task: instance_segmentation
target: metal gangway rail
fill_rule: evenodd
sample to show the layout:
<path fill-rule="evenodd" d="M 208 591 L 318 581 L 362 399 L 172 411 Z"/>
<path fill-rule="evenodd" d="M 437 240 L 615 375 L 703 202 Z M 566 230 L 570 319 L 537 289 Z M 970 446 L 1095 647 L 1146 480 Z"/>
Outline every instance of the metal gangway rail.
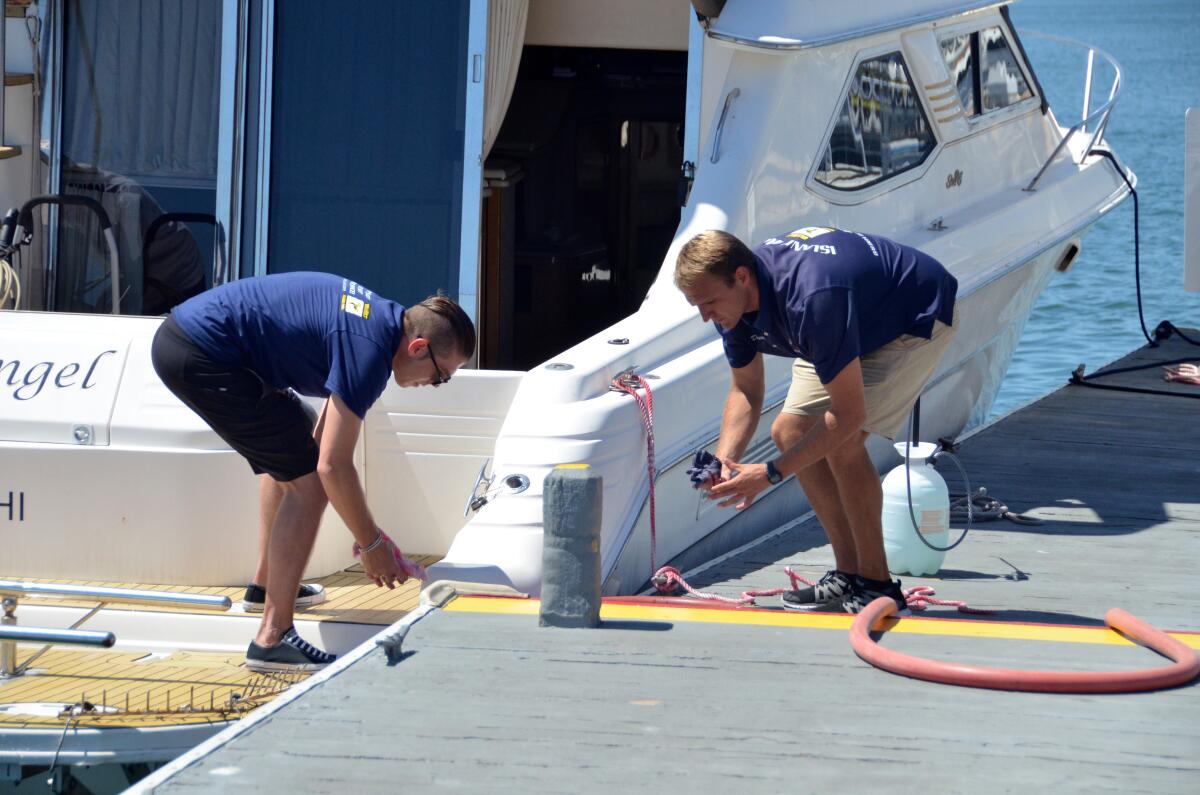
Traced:
<path fill-rule="evenodd" d="M 109 603 L 153 604 L 227 610 L 233 605 L 229 597 L 216 595 L 74 585 L 28 581 L 0 580 L 0 594 L 2 598 L 3 616 L 0 620 L 0 679 L 21 676 L 34 661 L 54 645 L 77 645 L 110 648 L 117 642 L 113 632 L 77 629 Z M 17 625 L 16 610 L 20 597 L 54 597 L 98 602 L 87 613 L 68 628 L 30 627 Z M 44 644 L 43 648 L 34 653 L 18 667 L 16 657 L 16 646 L 19 642 Z"/>

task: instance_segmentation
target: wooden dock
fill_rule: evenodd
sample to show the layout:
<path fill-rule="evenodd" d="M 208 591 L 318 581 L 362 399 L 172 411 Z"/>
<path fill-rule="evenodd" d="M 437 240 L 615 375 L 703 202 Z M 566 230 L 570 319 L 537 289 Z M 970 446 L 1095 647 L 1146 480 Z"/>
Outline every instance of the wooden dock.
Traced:
<path fill-rule="evenodd" d="M 910 680 L 871 668 L 852 653 L 845 631 L 849 617 L 785 614 L 771 598 L 758 610 L 606 602 L 598 631 L 538 628 L 535 602 L 462 598 L 411 617 L 399 653 L 369 647 L 231 728 L 142 782 L 141 789 L 157 792 L 383 791 L 544 792 L 572 793 L 665 790 L 697 792 L 1025 792 L 1029 791 L 1194 793 L 1200 785 L 1200 686 L 1196 682 L 1166 691 L 1125 695 L 1061 695 L 985 691 Z M 882 634 L 881 643 L 911 653 L 971 664 L 1066 670 L 1120 670 L 1160 665 L 1162 659 L 1101 627 L 1105 609 L 1120 606 L 1200 649 L 1200 407 L 1200 386 L 1166 384 L 1156 368 L 1100 381 L 1176 394 L 1141 394 L 1067 386 L 964 438 L 959 455 L 972 480 L 1015 510 L 1044 520 L 1039 526 L 997 521 L 977 525 L 936 577 L 905 580 L 933 585 L 938 595 L 996 611 L 991 616 L 966 616 L 948 608 L 932 608 Z M 812 519 L 691 576 L 693 585 L 726 595 L 785 585 L 784 565 L 818 577 L 833 561 L 821 529 Z M 1154 349 L 1139 349 L 1112 367 L 1177 359 L 1200 351 L 1173 339 Z"/>

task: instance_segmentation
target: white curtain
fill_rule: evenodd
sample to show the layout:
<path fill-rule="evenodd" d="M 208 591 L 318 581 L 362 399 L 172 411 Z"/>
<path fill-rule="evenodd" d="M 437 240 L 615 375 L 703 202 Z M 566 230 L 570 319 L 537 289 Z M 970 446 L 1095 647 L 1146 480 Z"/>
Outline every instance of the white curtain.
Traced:
<path fill-rule="evenodd" d="M 489 0 L 483 153 L 485 160 L 493 145 L 500 129 L 514 89 L 525 37 L 529 0 Z"/>

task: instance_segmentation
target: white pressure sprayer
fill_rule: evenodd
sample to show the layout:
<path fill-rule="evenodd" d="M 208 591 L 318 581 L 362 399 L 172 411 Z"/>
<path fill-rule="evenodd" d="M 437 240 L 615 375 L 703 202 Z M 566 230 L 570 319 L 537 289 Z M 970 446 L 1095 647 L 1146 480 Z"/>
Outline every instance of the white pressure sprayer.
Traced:
<path fill-rule="evenodd" d="M 942 565 L 946 551 L 958 545 L 966 535 L 966 529 L 954 544 L 948 544 L 950 509 L 949 493 L 946 483 L 933 466 L 933 461 L 940 454 L 937 444 L 900 442 L 893 445 L 905 462 L 890 471 L 883 480 L 883 500 L 882 521 L 884 544 L 888 567 L 892 573 L 922 576 L 935 574 Z"/>

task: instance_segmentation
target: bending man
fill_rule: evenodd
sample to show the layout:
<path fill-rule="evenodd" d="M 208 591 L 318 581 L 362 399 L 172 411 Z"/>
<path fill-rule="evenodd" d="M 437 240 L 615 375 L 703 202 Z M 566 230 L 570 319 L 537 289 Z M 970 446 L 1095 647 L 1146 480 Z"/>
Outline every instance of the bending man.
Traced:
<path fill-rule="evenodd" d="M 246 666 L 257 671 L 308 671 L 320 669 L 336 658 L 301 639 L 293 627 L 293 610 L 324 599 L 319 587 L 300 584 L 326 504 L 331 502 L 361 548 L 364 571 L 377 585 L 393 588 L 413 574 L 372 517 L 352 458 L 364 416 L 392 377 L 402 387 L 444 384 L 475 351 L 475 330 L 462 308 L 446 297 L 435 296 L 407 309 L 347 279 L 335 275 L 304 272 L 243 279 L 207 291 L 175 307 L 156 334 L 152 348 L 153 366 L 169 389 L 204 420 L 261 475 L 259 560 L 254 582 L 246 589 L 245 607 L 263 610 L 262 622 L 246 654 Z M 296 394 L 327 398 L 316 420 Z"/>
<path fill-rule="evenodd" d="M 864 445 L 871 431 L 894 439 L 952 337 L 957 282 L 936 260 L 914 249 L 878 236 L 814 226 L 765 241 L 752 251 L 733 235 L 717 230 L 704 231 L 685 244 L 678 255 L 674 281 L 705 321 L 715 321 L 733 374 L 716 452 L 723 474 L 711 487 L 711 497 L 743 510 L 765 488 L 794 473 L 828 535 L 836 564 L 815 586 L 783 595 L 785 608 L 858 612 L 878 595 L 892 596 L 901 612 L 907 606 L 899 583 L 888 574 L 881 529 L 882 493 L 880 479 Z M 794 358 L 792 383 L 783 408 L 770 430 L 780 455 L 764 464 L 739 464 L 761 417 L 765 385 L 762 353 Z"/>

